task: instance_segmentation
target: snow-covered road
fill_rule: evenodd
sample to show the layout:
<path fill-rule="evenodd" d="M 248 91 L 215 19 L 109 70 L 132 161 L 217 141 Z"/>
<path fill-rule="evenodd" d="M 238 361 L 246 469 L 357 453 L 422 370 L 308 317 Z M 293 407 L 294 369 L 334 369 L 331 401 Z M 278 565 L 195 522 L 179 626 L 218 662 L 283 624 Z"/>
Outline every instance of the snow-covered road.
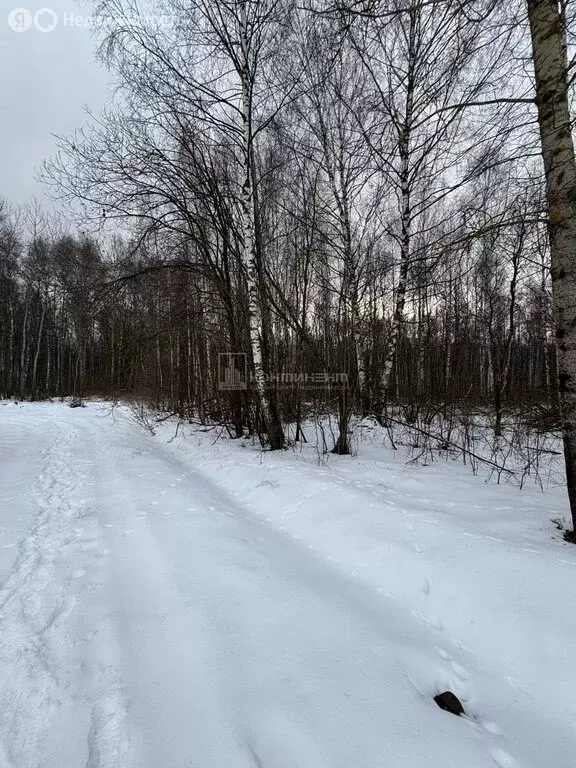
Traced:
<path fill-rule="evenodd" d="M 0 768 L 432 768 L 527 768 L 569 768 L 576 746 L 576 721 L 571 731 L 550 719 L 540 751 L 529 739 L 539 717 L 538 701 L 518 726 L 518 733 L 507 734 L 489 718 L 459 719 L 437 709 L 425 684 L 431 663 L 440 688 L 446 667 L 465 689 L 481 663 L 458 644 L 458 638 L 443 637 L 436 620 L 346 574 L 304 542 L 288 536 L 126 418 L 115 419 L 99 406 L 73 410 L 57 405 L 6 406 L 0 409 L 0 534 Z"/>

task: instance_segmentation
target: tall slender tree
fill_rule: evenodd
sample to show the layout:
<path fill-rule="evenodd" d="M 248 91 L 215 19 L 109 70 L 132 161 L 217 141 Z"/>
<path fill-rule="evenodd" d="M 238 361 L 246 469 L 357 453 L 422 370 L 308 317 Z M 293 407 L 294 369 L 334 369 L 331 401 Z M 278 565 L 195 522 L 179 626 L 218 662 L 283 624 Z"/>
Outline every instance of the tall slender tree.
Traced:
<path fill-rule="evenodd" d="M 576 162 L 569 105 L 569 76 L 565 19 L 563 13 L 564 3 L 553 0 L 527 0 L 532 46 L 539 125 L 545 176 L 551 261 L 554 318 L 556 333 L 559 396 L 561 412 L 567 485 L 573 524 L 572 538 L 576 543 Z"/>

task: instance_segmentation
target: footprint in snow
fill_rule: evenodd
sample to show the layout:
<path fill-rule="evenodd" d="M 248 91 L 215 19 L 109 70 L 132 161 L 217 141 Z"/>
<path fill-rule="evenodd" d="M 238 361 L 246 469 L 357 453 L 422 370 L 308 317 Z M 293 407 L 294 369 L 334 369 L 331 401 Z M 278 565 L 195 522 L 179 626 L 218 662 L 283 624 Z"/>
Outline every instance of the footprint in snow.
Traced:
<path fill-rule="evenodd" d="M 513 687 L 517 690 L 526 695 L 529 695 L 529 690 L 516 679 L 510 676 L 506 676 L 506 681 Z"/>
<path fill-rule="evenodd" d="M 42 601 L 39 595 L 32 593 L 27 598 L 21 599 L 21 603 L 25 614 L 28 619 L 36 616 L 39 612 L 42 606 Z"/>
<path fill-rule="evenodd" d="M 422 591 L 427 598 L 430 595 L 431 591 L 431 585 L 430 580 L 426 576 L 423 583 L 423 584 L 421 588 Z"/>
<path fill-rule="evenodd" d="M 461 641 L 456 639 L 452 639 L 452 641 L 451 641 L 454 645 L 456 647 L 461 651 L 467 654 L 471 655 L 472 651 L 470 647 L 465 643 Z"/>
<path fill-rule="evenodd" d="M 92 711 L 90 731 L 88 735 L 88 760 L 86 768 L 100 768 L 105 765 L 118 765 L 126 766 L 131 764 L 130 755 L 130 746 L 128 734 L 126 705 L 120 693 L 113 692 L 96 703 Z"/>
<path fill-rule="evenodd" d="M 492 721 L 483 721 L 479 723 L 483 729 L 488 733 L 499 736 L 502 735 L 502 731 L 498 725 Z"/>
<path fill-rule="evenodd" d="M 430 615 L 426 615 L 416 610 L 412 610 L 411 612 L 417 620 L 438 631 L 443 631 L 444 627 L 442 622 L 440 618 L 436 616 Z"/>
<path fill-rule="evenodd" d="M 450 663 L 451 668 L 454 673 L 460 680 L 465 681 L 469 680 L 469 675 L 466 670 L 455 661 L 452 660 Z"/>
<path fill-rule="evenodd" d="M 491 748 L 489 751 L 490 755 L 496 764 L 501 768 L 519 768 L 519 763 L 510 755 L 506 752 L 500 748 Z"/>
<path fill-rule="evenodd" d="M 83 644 L 88 643 L 98 634 L 98 629 L 94 629 L 87 632 L 80 634 L 75 635 L 72 639 L 72 643 L 75 647 Z M 75 669 L 80 669 L 84 667 L 84 662 L 80 662 L 80 665 Z"/>

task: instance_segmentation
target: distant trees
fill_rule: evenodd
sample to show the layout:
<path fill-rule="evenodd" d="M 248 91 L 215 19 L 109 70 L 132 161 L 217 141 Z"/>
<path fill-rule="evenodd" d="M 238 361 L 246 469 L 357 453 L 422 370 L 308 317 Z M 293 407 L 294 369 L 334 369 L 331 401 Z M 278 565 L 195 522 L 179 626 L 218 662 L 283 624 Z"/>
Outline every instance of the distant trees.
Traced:
<path fill-rule="evenodd" d="M 101 262 L 98 246 L 90 240 L 65 237 L 52 240 L 45 236 L 38 236 L 23 248 L 23 233 L 18 234 L 5 217 L 0 232 L 0 281 L 2 293 L 2 332 L 0 338 L 0 391 L 3 396 L 32 397 L 71 394 L 81 398 L 87 388 L 92 392 L 97 373 L 95 369 L 98 343 L 97 319 L 92 302 L 93 292 Z M 87 380 L 88 371 L 92 377 L 92 385 Z M 104 383 L 98 376 L 98 386 L 103 387 Z"/>
<path fill-rule="evenodd" d="M 0 200 L 0 360 L 0 375 L 2 383 L 1 388 L 4 394 L 14 394 L 18 388 L 17 346 L 22 334 L 23 317 L 21 317 L 21 298 L 17 283 L 17 279 L 22 246 L 19 233 L 15 222 L 10 219 L 6 204 Z"/>

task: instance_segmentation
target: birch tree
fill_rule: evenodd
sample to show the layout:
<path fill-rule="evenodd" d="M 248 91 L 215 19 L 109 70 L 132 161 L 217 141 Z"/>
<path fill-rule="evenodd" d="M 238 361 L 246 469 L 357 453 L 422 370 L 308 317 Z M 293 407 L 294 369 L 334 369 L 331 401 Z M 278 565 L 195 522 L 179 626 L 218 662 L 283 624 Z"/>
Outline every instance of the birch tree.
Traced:
<path fill-rule="evenodd" d="M 554 0 L 527 0 L 532 45 L 538 115 L 546 184 L 554 316 L 556 332 L 558 381 L 568 494 L 573 524 L 572 540 L 576 542 L 576 162 L 569 105 L 569 72 L 566 30 L 562 11 L 564 4 Z"/>
<path fill-rule="evenodd" d="M 385 401 L 409 295 L 411 264 L 427 257 L 435 238 L 446 237 L 457 225 L 445 204 L 479 174 L 493 158 L 506 118 L 499 123 L 492 123 L 493 92 L 505 79 L 509 37 L 514 33 L 504 31 L 493 44 L 493 32 L 480 21 L 494 3 L 477 2 L 471 13 L 464 13 L 461 4 L 442 0 L 419 3 L 391 0 L 375 11 L 371 6 L 361 11 L 353 2 L 351 35 L 364 68 L 374 107 L 374 120 L 363 126 L 374 155 L 374 161 L 393 187 L 396 199 L 389 204 L 387 228 L 397 247 L 397 275 L 393 300 L 392 318 L 385 343 L 386 350 L 381 371 L 381 391 Z M 423 249 L 415 246 L 420 231 L 426 232 Z M 486 120 L 478 121 L 480 109 L 486 114 Z M 483 54 L 490 44 L 490 60 Z"/>
<path fill-rule="evenodd" d="M 350 419 L 354 408 L 366 408 L 365 338 L 362 326 L 362 305 L 366 275 L 364 261 L 373 233 L 371 226 L 378 209 L 381 196 L 374 183 L 369 147 L 358 124 L 368 110 L 364 93 L 365 79 L 358 58 L 347 39 L 342 23 L 332 30 L 324 21 L 308 13 L 300 19 L 297 52 L 304 83 L 301 94 L 294 104 L 295 123 L 292 127 L 295 150 L 307 164 L 316 168 L 318 175 L 318 202 L 322 212 L 322 231 L 327 244 L 329 272 L 333 275 L 330 288 L 337 296 L 338 316 L 336 330 L 341 348 L 342 368 L 347 377 L 347 386 L 342 388 L 339 398 L 339 429 L 334 452 L 345 455 L 350 452 L 348 436 Z"/>
<path fill-rule="evenodd" d="M 137 4 L 128 0 L 104 0 L 98 5 L 106 35 L 101 51 L 127 99 L 128 107 L 108 113 L 93 123 L 87 134 L 64 140 L 61 161 L 48 170 L 70 197 L 81 195 L 90 207 L 102 210 L 109 217 L 138 217 L 150 230 L 165 229 L 191 239 L 203 251 L 206 246 L 206 222 L 215 206 L 198 213 L 198 188 L 191 182 L 190 161 L 201 144 L 214 151 L 227 170 L 236 209 L 240 211 L 240 253 L 248 297 L 246 318 L 258 416 L 271 449 L 281 448 L 285 441 L 273 389 L 266 387 L 267 350 L 265 256 L 259 246 L 254 153 L 257 139 L 281 105 L 264 74 L 264 63 L 280 40 L 290 5 L 276 0 L 261 2 L 250 0 L 170 0 L 162 10 L 170 12 L 171 23 L 156 29 L 140 17 Z"/>

